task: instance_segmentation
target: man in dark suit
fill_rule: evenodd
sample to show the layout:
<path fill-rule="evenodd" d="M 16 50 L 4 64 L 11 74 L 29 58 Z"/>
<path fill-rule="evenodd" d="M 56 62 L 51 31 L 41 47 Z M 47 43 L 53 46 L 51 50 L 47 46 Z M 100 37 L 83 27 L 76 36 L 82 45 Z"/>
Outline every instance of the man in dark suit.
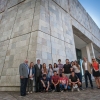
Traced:
<path fill-rule="evenodd" d="M 25 62 L 21 64 L 20 64 L 19 68 L 20 80 L 21 85 L 20 88 L 20 92 L 21 96 L 26 96 L 26 90 L 28 77 L 28 68 L 29 68 L 28 64 L 28 60 L 25 60 Z"/>
<path fill-rule="evenodd" d="M 40 80 L 42 76 L 42 65 L 40 63 L 40 58 L 39 60 L 38 58 L 37 63 L 35 66 L 35 82 L 36 88 L 36 92 L 40 92 L 41 90 L 41 81 Z"/>

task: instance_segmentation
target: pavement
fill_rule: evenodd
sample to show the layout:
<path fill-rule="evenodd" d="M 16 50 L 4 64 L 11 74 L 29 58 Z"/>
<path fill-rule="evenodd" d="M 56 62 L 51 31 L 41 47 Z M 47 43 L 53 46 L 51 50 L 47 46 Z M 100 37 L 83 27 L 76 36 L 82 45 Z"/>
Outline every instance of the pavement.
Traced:
<path fill-rule="evenodd" d="M 63 92 L 55 92 L 41 93 L 37 93 L 33 92 L 32 94 L 29 94 L 24 97 L 22 97 L 20 96 L 20 92 L 0 92 L 0 100 L 100 100 L 100 89 L 98 89 L 97 90 L 95 81 L 93 81 L 94 88 L 92 89 L 91 89 L 89 84 L 89 88 L 85 89 L 85 85 L 84 81 L 82 85 L 84 89 L 85 90 L 81 90 L 80 92 L 75 91 L 73 92 L 69 91 Z"/>
<path fill-rule="evenodd" d="M 56 92 L 42 93 L 33 93 L 28 95 L 24 97 L 20 97 L 20 96 L 19 92 L 0 92 L 0 100 L 100 100 L 100 89 L 95 88 L 93 89 L 89 88 L 84 90 L 83 90 L 79 92 L 76 91 L 72 92 L 66 91 L 68 92 Z"/>

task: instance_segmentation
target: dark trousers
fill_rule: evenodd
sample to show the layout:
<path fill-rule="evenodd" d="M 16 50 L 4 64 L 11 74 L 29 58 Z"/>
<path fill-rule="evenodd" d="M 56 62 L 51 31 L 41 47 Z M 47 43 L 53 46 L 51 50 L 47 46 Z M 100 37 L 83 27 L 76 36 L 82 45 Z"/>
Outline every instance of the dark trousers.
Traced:
<path fill-rule="evenodd" d="M 24 79 L 20 79 L 20 84 L 21 84 L 20 88 L 20 92 L 21 96 L 25 96 L 26 94 L 27 81 L 27 78 L 22 78 Z"/>
<path fill-rule="evenodd" d="M 92 88 L 93 86 L 92 79 L 91 78 L 91 74 L 87 71 L 85 71 L 85 79 L 86 89 L 88 86 L 88 78 L 89 80 Z"/>
<path fill-rule="evenodd" d="M 57 91 L 55 92 L 60 92 L 60 88 L 59 83 L 57 86 L 56 84 L 56 88 L 52 83 L 51 88 L 51 89 Z"/>
<path fill-rule="evenodd" d="M 28 78 L 27 91 L 30 92 L 28 91 L 33 91 L 33 80 L 32 80 Z"/>
<path fill-rule="evenodd" d="M 76 73 L 76 74 L 79 79 L 82 85 L 82 74 L 80 73 Z M 82 87 L 82 86 L 83 85 L 79 86 Z"/>
<path fill-rule="evenodd" d="M 45 84 L 46 87 L 45 88 L 41 82 L 41 91 L 44 91 L 45 93 L 47 86 L 48 88 L 48 84 Z"/>
<path fill-rule="evenodd" d="M 35 79 L 36 91 L 36 92 L 40 92 L 41 90 L 41 80 L 40 82 L 41 77 L 39 76 L 40 77 L 36 77 Z"/>

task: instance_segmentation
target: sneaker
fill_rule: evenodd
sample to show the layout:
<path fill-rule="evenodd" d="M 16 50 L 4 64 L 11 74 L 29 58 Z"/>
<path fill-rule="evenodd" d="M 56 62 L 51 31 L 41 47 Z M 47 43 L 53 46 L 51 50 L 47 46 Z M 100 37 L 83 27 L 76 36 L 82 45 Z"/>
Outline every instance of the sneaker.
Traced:
<path fill-rule="evenodd" d="M 72 87 L 71 91 L 73 92 L 74 90 Z"/>
<path fill-rule="evenodd" d="M 55 90 L 52 90 L 52 92 L 55 92 Z"/>
<path fill-rule="evenodd" d="M 81 86 L 80 90 L 84 90 Z"/>
<path fill-rule="evenodd" d="M 32 94 L 34 92 L 31 91 L 30 93 Z"/>
<path fill-rule="evenodd" d="M 61 92 L 64 92 L 62 89 Z"/>
<path fill-rule="evenodd" d="M 78 93 L 80 91 L 78 87 L 77 89 Z"/>
<path fill-rule="evenodd" d="M 29 92 L 26 93 L 29 94 Z"/>

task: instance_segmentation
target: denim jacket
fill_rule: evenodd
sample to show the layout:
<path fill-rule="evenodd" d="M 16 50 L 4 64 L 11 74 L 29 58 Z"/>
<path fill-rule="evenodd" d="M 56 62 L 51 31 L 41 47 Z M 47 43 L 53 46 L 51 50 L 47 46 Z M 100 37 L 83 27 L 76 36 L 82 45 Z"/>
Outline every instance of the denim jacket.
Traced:
<path fill-rule="evenodd" d="M 33 66 L 32 71 L 32 76 L 34 74 L 33 78 L 35 75 L 35 68 Z M 30 69 L 32 68 L 29 68 L 29 76 L 30 74 Z"/>

